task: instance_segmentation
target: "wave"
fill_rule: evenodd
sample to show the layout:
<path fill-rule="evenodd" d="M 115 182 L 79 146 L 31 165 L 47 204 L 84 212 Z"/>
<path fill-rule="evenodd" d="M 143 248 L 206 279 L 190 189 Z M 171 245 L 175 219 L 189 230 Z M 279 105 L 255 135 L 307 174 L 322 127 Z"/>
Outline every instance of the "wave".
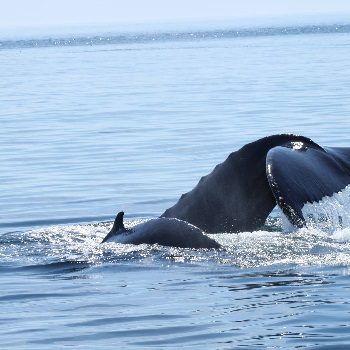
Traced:
<path fill-rule="evenodd" d="M 110 223 L 106 222 L 97 224 L 82 224 L 62 226 L 53 226 L 22 232 L 12 232 L 0 236 L 0 243 L 1 271 L 12 269 L 24 270 L 30 270 L 34 273 L 64 275 L 94 267 L 133 263 L 137 269 L 142 268 L 148 269 L 155 265 L 182 264 L 207 264 L 230 265 L 239 268 L 247 268 L 277 265 L 325 266 L 350 265 L 350 228 L 337 229 L 330 234 L 316 228 L 303 228 L 291 233 L 282 233 L 282 223 L 280 219 L 272 218 L 261 231 L 237 233 L 239 234 L 224 233 L 209 235 L 224 246 L 222 250 L 185 249 L 152 245 L 126 245 L 115 243 L 99 244 L 109 229 Z M 133 226 L 141 220 L 130 220 L 127 224 Z"/>
<path fill-rule="evenodd" d="M 243 28 L 220 30 L 173 32 L 135 33 L 124 33 L 108 35 L 102 35 L 55 37 L 42 38 L 40 39 L 6 40 L 0 41 L 0 49 L 19 49 L 32 48 L 55 47 L 91 46 L 102 45 L 113 45 L 140 44 L 165 42 L 211 40 L 239 38 L 290 35 L 321 34 L 340 33 L 350 33 L 350 24 L 334 24 L 332 25 L 313 25 L 295 26 L 279 27 Z"/>

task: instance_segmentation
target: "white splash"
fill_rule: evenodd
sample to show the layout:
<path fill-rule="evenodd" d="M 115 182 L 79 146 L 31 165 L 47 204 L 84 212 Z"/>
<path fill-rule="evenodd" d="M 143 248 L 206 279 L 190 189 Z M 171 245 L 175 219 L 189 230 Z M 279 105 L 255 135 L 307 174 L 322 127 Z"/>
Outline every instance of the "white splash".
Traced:
<path fill-rule="evenodd" d="M 280 209 L 281 223 L 282 231 L 286 233 L 287 231 L 287 233 L 291 232 L 295 232 L 297 228 L 289 221 L 287 217 L 282 211 L 278 206 L 279 210 Z"/>
<path fill-rule="evenodd" d="M 331 196 L 325 196 L 319 202 L 307 203 L 302 207 L 302 212 L 308 227 L 316 227 L 328 233 L 332 233 L 337 230 L 340 230 L 347 227 L 350 227 L 350 184 L 347 187 Z"/>
<path fill-rule="evenodd" d="M 345 242 L 349 242 L 350 240 L 350 227 L 348 227 L 343 229 L 337 230 L 332 234 L 332 238 L 335 240 Z"/>

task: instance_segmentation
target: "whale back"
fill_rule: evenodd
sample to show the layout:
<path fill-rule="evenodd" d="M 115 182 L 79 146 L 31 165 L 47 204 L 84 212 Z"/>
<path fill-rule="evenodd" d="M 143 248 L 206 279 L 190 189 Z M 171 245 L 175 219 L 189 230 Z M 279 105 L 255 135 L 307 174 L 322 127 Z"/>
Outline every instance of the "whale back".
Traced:
<path fill-rule="evenodd" d="M 184 221 L 173 218 L 156 218 L 134 226 L 129 230 L 124 230 L 119 234 L 107 236 L 103 242 L 107 241 L 125 244 L 158 244 L 164 246 L 187 248 L 207 248 L 220 248 L 220 244 L 206 235 L 198 228 Z"/>

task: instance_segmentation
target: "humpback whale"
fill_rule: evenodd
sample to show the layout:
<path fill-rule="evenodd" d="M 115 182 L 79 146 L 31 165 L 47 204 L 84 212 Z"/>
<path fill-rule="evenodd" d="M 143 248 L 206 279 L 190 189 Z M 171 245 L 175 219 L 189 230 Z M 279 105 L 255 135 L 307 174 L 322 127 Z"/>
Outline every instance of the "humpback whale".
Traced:
<path fill-rule="evenodd" d="M 331 196 L 345 189 L 350 183 L 350 148 L 332 147 L 321 147 L 309 138 L 291 134 L 282 134 L 269 136 L 247 144 L 237 151 L 231 153 L 224 162 L 216 166 L 212 172 L 206 176 L 202 177 L 194 189 L 187 193 L 183 194 L 176 204 L 164 212 L 161 217 L 176 218 L 186 221 L 209 233 L 252 231 L 259 229 L 265 222 L 269 214 L 277 203 L 291 224 L 296 227 L 305 226 L 306 222 L 303 212 L 303 206 L 319 202 L 327 196 Z"/>
<path fill-rule="evenodd" d="M 125 212 L 119 212 L 116 217 L 112 228 L 102 242 L 114 242 L 128 244 L 141 244 L 145 243 L 150 244 L 159 244 L 164 246 L 168 246 L 186 248 L 220 248 L 220 244 L 215 241 L 204 234 L 204 232 L 197 227 L 184 221 L 174 218 L 160 218 L 152 219 L 128 229 L 124 227 L 123 218 Z"/>
<path fill-rule="evenodd" d="M 211 173 L 201 178 L 197 185 L 189 192 L 182 195 L 178 201 L 158 218 L 147 221 L 130 229 L 126 229 L 123 224 L 123 212 L 118 213 L 112 228 L 103 241 L 114 241 L 122 243 L 156 243 L 168 246 L 199 248 L 220 248 L 219 244 L 204 234 L 208 233 L 252 231 L 260 229 L 275 206 L 279 206 L 291 225 L 297 228 L 307 225 L 306 208 L 312 208 L 327 198 L 335 198 L 332 205 L 337 215 L 339 206 L 350 203 L 350 148 L 340 147 L 322 147 L 307 137 L 290 134 L 281 134 L 265 137 L 253 142 L 230 154 L 225 161 L 217 165 Z M 342 216 L 337 216 L 341 227 L 344 220 Z M 346 219 L 350 225 L 349 213 L 346 213 Z"/>

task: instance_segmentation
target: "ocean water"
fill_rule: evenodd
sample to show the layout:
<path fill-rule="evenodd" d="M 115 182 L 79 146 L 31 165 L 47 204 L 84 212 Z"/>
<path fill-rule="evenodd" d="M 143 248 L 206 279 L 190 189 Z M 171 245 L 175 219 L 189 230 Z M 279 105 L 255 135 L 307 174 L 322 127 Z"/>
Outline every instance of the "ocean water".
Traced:
<path fill-rule="evenodd" d="M 349 146 L 350 116 L 350 25 L 313 26 L 230 29 L 186 32 L 118 33 L 84 36 L 5 38 L 0 41 L 0 286 L 0 349 L 116 349 L 236 349 L 347 349 L 350 345 L 350 276 L 350 229 L 346 227 L 331 234 L 316 228 L 301 229 L 289 234 L 282 232 L 282 221 L 278 209 L 274 211 L 261 231 L 212 235 L 226 248 L 220 251 L 183 249 L 144 245 L 100 244 L 117 212 L 123 210 L 129 225 L 158 216 L 234 150 L 261 137 L 278 133 L 302 134 L 325 146 Z"/>

